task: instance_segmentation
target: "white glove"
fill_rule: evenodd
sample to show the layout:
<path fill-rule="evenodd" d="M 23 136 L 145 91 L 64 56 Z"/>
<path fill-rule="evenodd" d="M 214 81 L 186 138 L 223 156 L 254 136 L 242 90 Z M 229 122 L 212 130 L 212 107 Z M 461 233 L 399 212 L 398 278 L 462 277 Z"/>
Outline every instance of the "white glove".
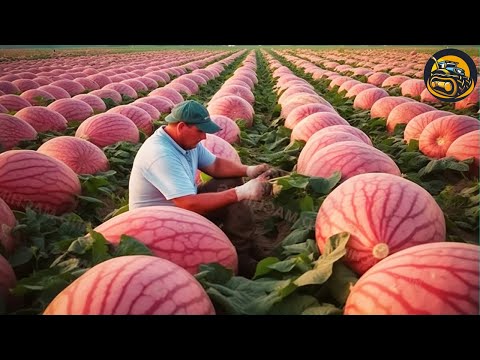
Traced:
<path fill-rule="evenodd" d="M 249 166 L 247 167 L 246 174 L 249 178 L 255 178 L 270 169 L 270 167 L 269 165 L 264 163 L 264 164 Z"/>
<path fill-rule="evenodd" d="M 247 200 L 260 200 L 264 197 L 271 194 L 272 190 L 272 185 L 265 178 L 261 177 L 259 178 L 253 179 L 240 186 L 234 187 L 237 195 L 238 201 Z"/>

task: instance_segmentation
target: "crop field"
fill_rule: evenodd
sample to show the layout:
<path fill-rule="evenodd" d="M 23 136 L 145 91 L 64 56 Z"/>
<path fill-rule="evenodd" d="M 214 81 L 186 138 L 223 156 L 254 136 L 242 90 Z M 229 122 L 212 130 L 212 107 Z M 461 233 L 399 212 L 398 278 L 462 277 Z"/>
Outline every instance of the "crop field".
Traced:
<path fill-rule="evenodd" d="M 59 314 L 315 315 L 390 314 L 479 314 L 479 199 L 480 126 L 478 81 L 473 92 L 459 102 L 441 102 L 430 93 L 423 80 L 425 64 L 440 47 L 252 46 L 214 46 L 46 47 L 0 49 L 0 314 L 22 315 Z M 143 142 L 162 126 L 175 105 L 189 99 L 203 103 L 222 130 L 201 143 L 215 155 L 248 165 L 267 163 L 281 173 L 271 181 L 274 193 L 260 201 L 246 201 L 255 216 L 255 223 L 246 229 L 252 246 L 252 257 L 258 262 L 252 278 L 238 276 L 238 253 L 221 228 L 197 213 L 168 205 L 128 210 L 128 190 L 133 161 Z M 478 49 L 457 47 L 471 57 L 479 71 Z M 198 170 L 195 183 L 208 183 L 212 178 Z"/>

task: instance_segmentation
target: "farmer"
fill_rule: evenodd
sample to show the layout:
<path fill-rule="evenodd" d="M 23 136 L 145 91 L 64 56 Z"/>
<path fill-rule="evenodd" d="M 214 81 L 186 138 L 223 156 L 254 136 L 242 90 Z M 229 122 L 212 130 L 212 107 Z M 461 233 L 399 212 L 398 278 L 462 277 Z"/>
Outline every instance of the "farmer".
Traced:
<path fill-rule="evenodd" d="M 210 119 L 208 111 L 202 104 L 192 100 L 188 100 L 176 105 L 165 119 L 168 124 L 161 127 L 145 141 L 135 157 L 129 183 L 129 209 L 158 205 L 177 206 L 201 214 L 219 225 L 237 249 L 239 261 L 239 275 L 249 277 L 254 274 L 256 262 L 249 254 L 255 225 L 251 210 L 243 200 L 260 200 L 271 193 L 271 185 L 264 173 L 270 168 L 267 164 L 249 166 L 216 157 L 199 142 L 206 138 L 206 133 L 212 134 L 222 129 Z M 197 168 L 214 178 L 197 188 L 195 181 Z M 244 183 L 241 177 L 250 177 L 249 181 Z"/>

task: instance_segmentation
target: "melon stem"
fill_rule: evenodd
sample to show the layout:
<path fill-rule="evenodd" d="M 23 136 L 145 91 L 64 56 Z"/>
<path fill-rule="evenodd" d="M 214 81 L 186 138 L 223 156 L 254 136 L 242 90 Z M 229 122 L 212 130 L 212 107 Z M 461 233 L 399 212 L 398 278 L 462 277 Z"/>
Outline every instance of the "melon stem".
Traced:
<path fill-rule="evenodd" d="M 373 256 L 377 259 L 382 259 L 388 256 L 389 254 L 389 248 L 387 244 L 385 243 L 380 243 L 376 245 L 375 245 L 372 251 Z"/>

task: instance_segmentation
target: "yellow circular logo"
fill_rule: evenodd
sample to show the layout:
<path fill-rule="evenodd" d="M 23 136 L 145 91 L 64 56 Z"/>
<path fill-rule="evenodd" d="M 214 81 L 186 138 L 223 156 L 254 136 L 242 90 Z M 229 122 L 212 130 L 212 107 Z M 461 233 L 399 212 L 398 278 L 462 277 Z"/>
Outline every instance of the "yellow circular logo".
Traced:
<path fill-rule="evenodd" d="M 425 84 L 428 90 L 433 96 L 442 101 L 449 102 L 456 102 L 463 99 L 473 92 L 477 79 L 477 70 L 472 58 L 460 50 L 454 49 L 444 49 L 434 54 L 427 62 L 424 72 L 424 78 Z"/>

